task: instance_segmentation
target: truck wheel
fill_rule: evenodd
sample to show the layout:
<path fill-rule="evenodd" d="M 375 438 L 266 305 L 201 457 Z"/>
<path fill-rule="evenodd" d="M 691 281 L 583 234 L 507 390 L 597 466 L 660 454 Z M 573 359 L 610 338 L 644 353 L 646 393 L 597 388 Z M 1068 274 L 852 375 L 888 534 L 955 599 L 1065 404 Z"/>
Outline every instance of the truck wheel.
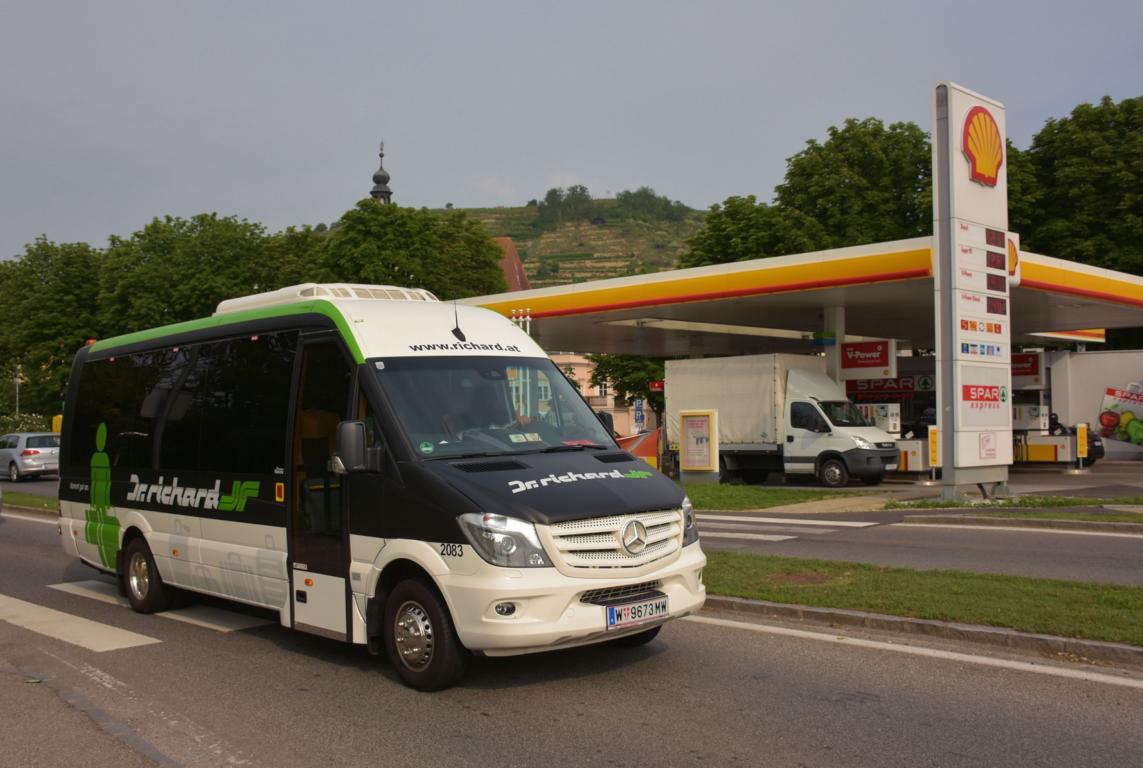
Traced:
<path fill-rule="evenodd" d="M 819 470 L 819 479 L 825 486 L 833 488 L 845 487 L 848 483 L 849 479 L 847 468 L 842 460 L 835 458 L 831 458 L 822 463 Z"/>
<path fill-rule="evenodd" d="M 877 475 L 865 476 L 861 478 L 862 482 L 866 485 L 873 486 L 879 485 L 883 480 L 884 476 L 879 474 Z"/>
<path fill-rule="evenodd" d="M 638 647 L 647 644 L 657 636 L 663 625 L 659 625 L 645 631 L 617 638 L 606 642 L 608 646 L 615 647 Z"/>
<path fill-rule="evenodd" d="M 740 484 L 743 482 L 741 473 L 737 470 L 733 470 L 729 469 L 725 457 L 720 457 L 719 462 L 719 484 Z"/>
<path fill-rule="evenodd" d="M 468 651 L 461 646 L 446 606 L 434 588 L 419 579 L 409 579 L 399 583 L 390 593 L 385 606 L 384 632 L 386 651 L 391 664 L 406 685 L 421 691 L 435 691 L 453 686 L 463 675 L 468 663 Z"/>
<path fill-rule="evenodd" d="M 137 536 L 129 544 L 123 557 L 124 571 L 121 577 L 123 582 L 128 600 L 134 610 L 140 613 L 148 614 L 165 610 L 170 607 L 173 595 L 172 590 L 163 583 L 145 539 L 141 536 Z"/>
<path fill-rule="evenodd" d="M 743 470 L 743 477 L 745 482 L 751 485 L 764 485 L 768 480 L 770 473 L 766 470 Z"/>

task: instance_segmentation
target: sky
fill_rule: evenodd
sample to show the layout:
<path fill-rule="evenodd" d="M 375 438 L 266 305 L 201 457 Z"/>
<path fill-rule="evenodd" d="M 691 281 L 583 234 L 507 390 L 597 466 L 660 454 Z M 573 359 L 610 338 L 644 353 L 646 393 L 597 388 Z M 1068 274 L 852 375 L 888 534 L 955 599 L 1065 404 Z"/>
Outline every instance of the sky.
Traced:
<path fill-rule="evenodd" d="M 263 223 L 270 230 L 333 221 L 369 192 L 382 138 L 396 203 L 420 207 L 519 206 L 553 188 L 583 183 L 596 198 L 645 185 L 697 209 L 746 193 L 769 201 L 790 157 L 849 117 L 914 122 L 931 131 L 933 88 L 948 79 L 1005 103 L 1009 137 L 1024 149 L 1048 119 L 1067 116 L 1079 103 L 1143 96 L 1143 3 L 1112 1 L 813 2 L 630 1 L 326 2 L 0 0 L 0 258 L 13 258 L 38 236 L 105 247 L 110 235 L 128 236 L 157 216 L 216 212 Z"/>

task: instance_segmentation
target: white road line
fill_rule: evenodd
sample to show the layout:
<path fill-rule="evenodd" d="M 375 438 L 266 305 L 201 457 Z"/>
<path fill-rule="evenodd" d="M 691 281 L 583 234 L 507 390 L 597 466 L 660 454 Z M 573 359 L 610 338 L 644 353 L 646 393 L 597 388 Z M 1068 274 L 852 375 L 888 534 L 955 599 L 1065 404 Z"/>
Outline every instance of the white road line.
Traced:
<path fill-rule="evenodd" d="M 225 610 L 209 606 L 196 605 L 185 608 L 161 612 L 154 615 L 225 633 L 271 624 L 272 622 L 262 618 Z M 52 589 L 110 604 L 129 607 L 129 602 L 119 594 L 115 586 L 104 581 L 88 580 L 48 585 Z"/>
<path fill-rule="evenodd" d="M 763 517 L 743 515 L 738 516 L 700 514 L 696 516 L 700 522 L 704 520 L 755 523 L 771 523 L 787 525 L 808 526 L 843 527 L 861 528 L 875 526 L 880 523 L 861 521 L 846 521 L 776 517 Z"/>
<path fill-rule="evenodd" d="M 1010 532 L 1055 534 L 1106 537 L 1137 539 L 1143 539 L 1143 535 L 1128 533 L 1079 530 L 1039 527 L 957 525 L 901 522 L 892 525 L 920 528 L 959 529 L 985 531 L 1005 531 Z"/>
<path fill-rule="evenodd" d="M 109 604 L 126 607 L 130 604 L 124 597 L 120 596 L 117 589 L 114 585 L 102 581 L 89 580 L 83 581 L 61 583 L 47 586 L 52 589 Z"/>
<path fill-rule="evenodd" d="M 798 537 L 790 536 L 761 534 L 743 533 L 727 533 L 705 532 L 700 531 L 700 537 L 707 539 L 735 539 L 777 542 L 794 539 Z"/>
<path fill-rule="evenodd" d="M 34 632 L 97 652 L 102 652 L 159 643 L 158 639 L 114 627 L 0 594 L 0 619 Z"/>
<path fill-rule="evenodd" d="M 824 528 L 811 530 L 801 529 L 790 526 L 767 524 L 733 523 L 723 523 L 704 521 L 700 523 L 700 530 L 704 532 L 710 530 L 719 529 L 724 530 L 745 528 L 758 529 L 777 533 L 814 534 L 826 534 L 837 533 L 839 529 L 829 528 Z"/>
<path fill-rule="evenodd" d="M 55 526 L 59 525 L 59 518 L 51 518 L 32 514 L 12 512 L 0 512 L 0 517 Z"/>
<path fill-rule="evenodd" d="M 268 620 L 210 606 L 198 605 L 181 609 L 163 612 L 156 615 L 178 621 L 210 629 L 218 632 L 227 633 L 272 624 Z"/>
<path fill-rule="evenodd" d="M 1143 680 L 1032 663 L 912 646 L 807 631 L 775 626 L 762 625 L 730 620 L 699 616 L 687 616 L 682 620 L 692 622 L 769 634 L 785 636 L 886 651 L 1045 675 L 1119 686 L 1143 690 Z"/>

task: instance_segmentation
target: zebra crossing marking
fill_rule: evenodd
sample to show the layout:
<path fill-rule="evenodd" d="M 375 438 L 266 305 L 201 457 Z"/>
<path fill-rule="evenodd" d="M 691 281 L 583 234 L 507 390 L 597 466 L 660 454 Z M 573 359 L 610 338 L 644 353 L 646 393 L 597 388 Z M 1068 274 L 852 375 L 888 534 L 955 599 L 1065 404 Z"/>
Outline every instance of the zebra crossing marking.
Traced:
<path fill-rule="evenodd" d="M 272 622 L 263 618 L 203 605 L 195 605 L 184 608 L 160 612 L 153 615 L 224 633 L 228 633 L 271 624 Z M 109 604 L 129 607 L 129 602 L 119 594 L 115 586 L 104 581 L 88 580 L 49 585 L 52 589 Z"/>

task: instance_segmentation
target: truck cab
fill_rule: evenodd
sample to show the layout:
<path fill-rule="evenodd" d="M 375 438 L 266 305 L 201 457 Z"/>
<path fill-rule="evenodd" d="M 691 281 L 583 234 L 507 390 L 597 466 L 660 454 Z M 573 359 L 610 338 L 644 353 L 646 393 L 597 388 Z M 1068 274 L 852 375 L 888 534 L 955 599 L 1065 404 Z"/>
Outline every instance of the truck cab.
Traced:
<path fill-rule="evenodd" d="M 881 482 L 885 473 L 896 470 L 899 456 L 896 444 L 892 437 L 878 428 L 869 426 L 860 412 L 834 381 L 824 374 L 811 370 L 789 369 L 787 384 L 786 434 L 783 449 L 783 469 L 788 474 L 814 474 L 828 487 L 842 487 L 854 476 L 871 485 Z"/>

